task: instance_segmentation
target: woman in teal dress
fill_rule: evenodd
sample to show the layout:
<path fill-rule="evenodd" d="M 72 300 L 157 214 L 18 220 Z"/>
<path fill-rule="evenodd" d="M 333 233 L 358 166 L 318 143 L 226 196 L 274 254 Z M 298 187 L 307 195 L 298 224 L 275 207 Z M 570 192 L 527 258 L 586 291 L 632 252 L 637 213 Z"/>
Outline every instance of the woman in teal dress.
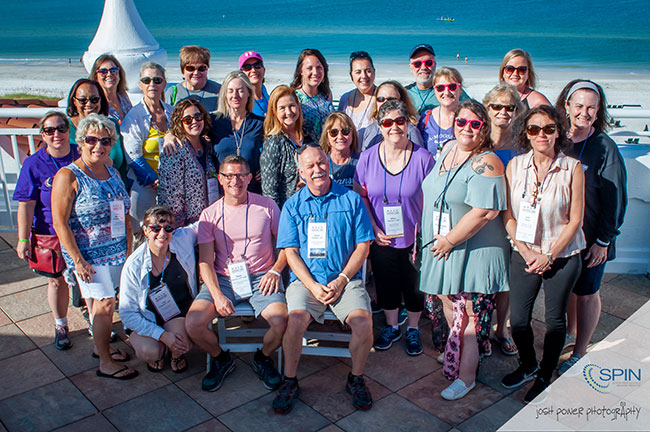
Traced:
<path fill-rule="evenodd" d="M 499 212 L 506 209 L 506 189 L 503 164 L 491 150 L 490 127 L 487 111 L 478 102 L 471 100 L 462 103 L 456 111 L 454 122 L 455 140 L 446 144 L 434 168 L 422 184 L 424 199 L 422 222 L 422 255 L 420 289 L 427 295 L 427 305 L 432 305 L 434 295 L 441 299 L 450 329 L 443 356 L 443 375 L 454 382 L 440 393 L 443 398 L 451 400 L 462 398 L 475 386 L 476 370 L 481 356 L 491 353 L 488 339 L 495 293 L 508 290 L 509 247 Z"/>

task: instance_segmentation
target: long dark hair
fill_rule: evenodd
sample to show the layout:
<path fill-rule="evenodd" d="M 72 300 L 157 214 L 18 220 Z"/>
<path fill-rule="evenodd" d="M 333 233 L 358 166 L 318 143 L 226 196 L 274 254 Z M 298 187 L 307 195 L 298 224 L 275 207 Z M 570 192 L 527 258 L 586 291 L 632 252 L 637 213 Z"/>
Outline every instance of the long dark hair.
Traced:
<path fill-rule="evenodd" d="M 561 117 L 555 108 L 546 105 L 542 105 L 528 110 L 515 120 L 514 129 L 514 140 L 516 145 L 524 152 L 529 151 L 532 147 L 527 134 L 527 127 L 532 116 L 538 114 L 546 116 L 556 124 L 558 136 L 555 141 L 554 150 L 556 154 L 570 146 L 571 142 L 567 137 L 566 132 L 566 128 Z"/>
<path fill-rule="evenodd" d="M 119 69 L 118 76 L 119 74 L 119 80 L 117 88 L 117 93 L 123 96 L 127 96 L 127 89 L 126 76 L 125 72 L 120 63 L 115 56 L 106 53 L 99 56 L 95 61 L 92 67 L 89 75 L 89 79 L 97 81 L 97 71 L 103 62 L 110 61 L 114 63 Z"/>
<path fill-rule="evenodd" d="M 98 114 L 101 114 L 107 116 L 109 111 L 109 106 L 108 101 L 101 86 L 95 81 L 86 78 L 82 78 L 77 80 L 72 86 L 69 94 L 67 100 L 67 108 L 66 113 L 69 117 L 73 117 L 79 115 L 75 104 L 74 103 L 74 98 L 78 89 L 81 85 L 88 84 L 96 87 L 100 98 L 100 109 Z"/>
<path fill-rule="evenodd" d="M 327 99 L 331 99 L 331 92 L 328 75 L 329 67 L 324 57 L 320 51 L 316 49 L 304 49 L 300 54 L 297 62 L 293 80 L 291 86 L 294 89 L 299 89 L 302 85 L 302 67 L 305 57 L 310 56 L 314 56 L 319 60 L 323 67 L 324 71 L 324 77 L 318 88 L 318 92 L 322 94 Z"/>
<path fill-rule="evenodd" d="M 604 92 L 600 85 L 590 80 L 581 79 L 577 79 L 568 83 L 562 90 L 556 101 L 555 108 L 563 122 L 566 130 L 570 130 L 571 125 L 566 110 L 566 105 L 568 92 L 576 83 L 583 82 L 591 83 L 598 89 L 599 99 L 597 117 L 593 125 L 594 129 L 599 132 L 604 132 L 610 129 L 613 123 L 613 120 L 607 110 L 607 104 Z M 586 90 L 591 90 L 587 88 Z"/>

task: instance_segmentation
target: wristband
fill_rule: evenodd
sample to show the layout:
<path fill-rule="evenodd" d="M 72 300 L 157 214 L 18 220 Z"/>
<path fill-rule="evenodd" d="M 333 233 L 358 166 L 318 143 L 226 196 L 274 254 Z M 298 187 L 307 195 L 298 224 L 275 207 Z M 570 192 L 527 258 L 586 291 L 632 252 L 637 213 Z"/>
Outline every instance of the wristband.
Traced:
<path fill-rule="evenodd" d="M 27 239 L 18 239 L 18 242 L 27 242 L 27 243 L 31 240 Z"/>
<path fill-rule="evenodd" d="M 271 273 L 279 277 L 281 277 L 281 274 L 278 272 L 272 269 L 267 272 L 270 273 Z"/>
<path fill-rule="evenodd" d="M 344 273 L 342 272 L 338 274 L 340 275 L 338 276 L 340 276 L 344 277 L 347 281 L 348 284 L 350 282 L 350 278 Z"/>
<path fill-rule="evenodd" d="M 596 242 L 599 246 L 604 247 L 608 247 L 610 245 L 610 241 L 606 242 L 599 239 L 596 239 Z"/>

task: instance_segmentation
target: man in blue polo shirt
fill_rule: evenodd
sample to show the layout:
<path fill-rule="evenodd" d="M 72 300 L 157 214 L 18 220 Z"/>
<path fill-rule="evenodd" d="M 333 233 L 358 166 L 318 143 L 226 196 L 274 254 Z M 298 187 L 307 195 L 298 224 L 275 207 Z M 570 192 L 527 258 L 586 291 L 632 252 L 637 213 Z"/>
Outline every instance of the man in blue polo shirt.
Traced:
<path fill-rule="evenodd" d="M 283 338 L 283 347 L 285 362 L 285 374 L 284 381 L 273 403 L 275 412 L 285 414 L 289 412 L 300 392 L 296 375 L 302 348 L 302 338 L 312 320 L 322 323 L 325 310 L 329 307 L 341 322 L 347 323 L 353 329 L 349 347 L 352 359 L 352 369 L 348 376 L 346 390 L 352 394 L 355 408 L 365 410 L 372 406 L 372 398 L 363 378 L 363 372 L 373 340 L 370 300 L 361 278 L 361 268 L 368 255 L 370 244 L 375 238 L 365 206 L 358 194 L 331 181 L 329 174 L 328 157 L 318 145 L 305 145 L 298 149 L 298 172 L 306 183 L 305 187 L 295 194 L 285 203 L 280 220 L 277 247 L 284 249 L 291 269 L 291 282 L 285 293 L 289 315 L 287 329 Z"/>

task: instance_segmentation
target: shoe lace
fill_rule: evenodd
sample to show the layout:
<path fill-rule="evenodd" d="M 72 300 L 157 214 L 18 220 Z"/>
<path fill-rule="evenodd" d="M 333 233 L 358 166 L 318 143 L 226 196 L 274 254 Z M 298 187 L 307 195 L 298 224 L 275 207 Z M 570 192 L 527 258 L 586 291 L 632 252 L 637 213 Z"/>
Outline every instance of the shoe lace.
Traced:
<path fill-rule="evenodd" d="M 419 330 L 410 330 L 406 332 L 406 336 L 405 336 L 408 343 L 414 344 L 419 342 L 420 333 Z"/>
<path fill-rule="evenodd" d="M 369 394 L 369 390 L 367 386 L 363 377 L 356 377 L 353 382 L 352 386 L 354 390 L 354 395 L 357 397 L 365 399 L 367 398 Z"/>
<path fill-rule="evenodd" d="M 283 381 L 282 385 L 280 388 L 279 392 L 279 396 L 284 399 L 288 399 L 292 397 L 292 394 L 294 389 L 294 385 L 288 381 Z"/>
<path fill-rule="evenodd" d="M 388 339 L 391 338 L 393 330 L 391 326 L 389 326 L 382 328 L 380 331 L 380 337 L 384 339 Z"/>

